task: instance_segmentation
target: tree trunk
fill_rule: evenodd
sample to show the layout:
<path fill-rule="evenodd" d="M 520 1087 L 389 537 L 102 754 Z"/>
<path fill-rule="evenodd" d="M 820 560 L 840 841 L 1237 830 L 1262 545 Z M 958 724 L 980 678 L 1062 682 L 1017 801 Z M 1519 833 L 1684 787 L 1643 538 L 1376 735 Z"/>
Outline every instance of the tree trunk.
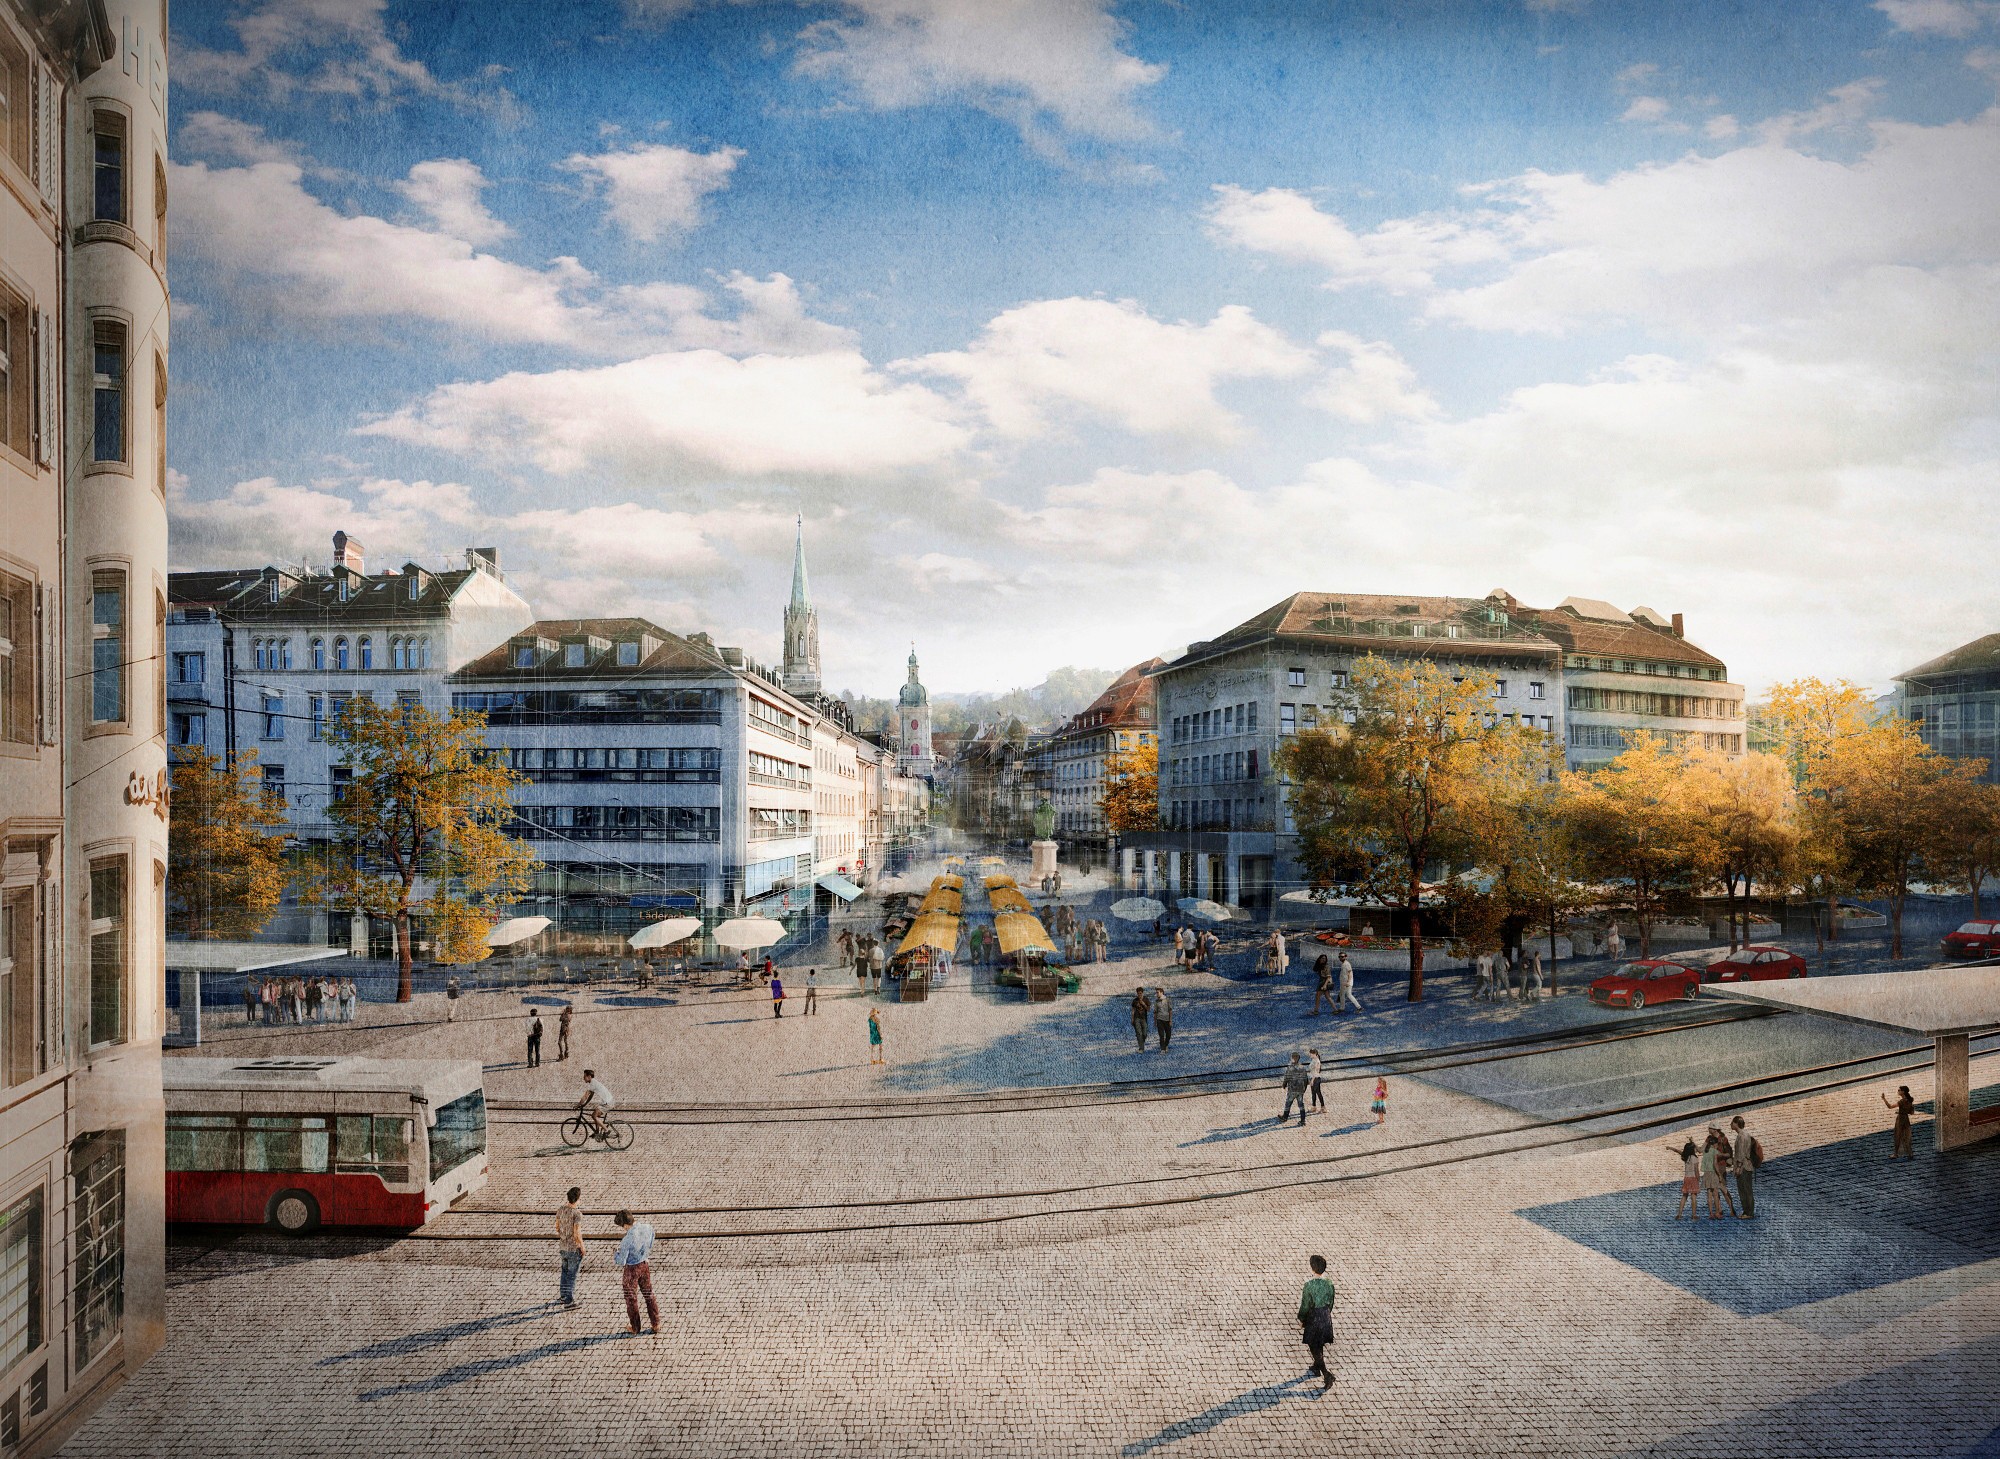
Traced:
<path fill-rule="evenodd" d="M 1981 908 L 1980 893 L 1985 873 L 1983 868 L 1975 867 L 1972 871 L 1970 882 L 1972 905 L 1971 915 L 1974 920 L 1981 919 Z"/>
<path fill-rule="evenodd" d="M 1423 1001 L 1424 944 L 1420 915 L 1421 883 L 1413 877 L 1407 896 L 1406 908 L 1410 918 L 1410 971 L 1407 1000 L 1412 1003 Z"/>
<path fill-rule="evenodd" d="M 408 907 L 406 903 L 398 908 L 396 916 L 396 937 L 398 968 L 397 1002 L 404 1003 L 412 1002 L 413 994 L 411 931 Z"/>
<path fill-rule="evenodd" d="M 1838 940 L 1839 936 L 1838 899 L 1836 891 L 1830 888 L 1827 894 L 1827 940 L 1831 941 Z"/>
<path fill-rule="evenodd" d="M 1890 896 L 1891 938 L 1891 946 L 1890 953 L 1892 960 L 1902 957 L 1902 923 L 1904 904 L 1904 897 L 1900 890 Z"/>
<path fill-rule="evenodd" d="M 1552 906 L 1548 923 L 1549 943 L 1549 966 L 1548 971 L 1549 993 L 1552 998 L 1559 995 L 1558 969 L 1559 965 L 1556 942 L 1557 936 L 1557 918 Z"/>

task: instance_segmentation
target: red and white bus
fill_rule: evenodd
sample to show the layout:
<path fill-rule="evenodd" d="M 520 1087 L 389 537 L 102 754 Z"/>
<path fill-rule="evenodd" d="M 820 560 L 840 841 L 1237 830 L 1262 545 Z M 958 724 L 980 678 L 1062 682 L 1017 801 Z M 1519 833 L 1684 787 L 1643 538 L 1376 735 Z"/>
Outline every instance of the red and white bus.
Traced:
<path fill-rule="evenodd" d="M 169 1222 L 265 1224 L 294 1235 L 325 1225 L 417 1228 L 486 1183 L 488 1169 L 483 1067 L 476 1061 L 387 1061 L 362 1058 L 269 1058 L 246 1060 L 170 1057 L 163 1061 L 166 1120 L 166 1203 Z"/>

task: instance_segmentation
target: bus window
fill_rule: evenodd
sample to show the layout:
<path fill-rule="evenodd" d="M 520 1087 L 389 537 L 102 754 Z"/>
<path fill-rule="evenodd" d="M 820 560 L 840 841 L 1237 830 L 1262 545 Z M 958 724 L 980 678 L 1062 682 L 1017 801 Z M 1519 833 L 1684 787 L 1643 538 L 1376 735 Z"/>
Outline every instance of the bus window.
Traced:
<path fill-rule="evenodd" d="M 482 1090 L 476 1090 L 438 1108 L 436 1125 L 429 1132 L 431 1180 L 435 1181 L 450 1171 L 483 1153 L 486 1147 L 486 1110 Z"/>
<path fill-rule="evenodd" d="M 341 1173 L 374 1174 L 386 1182 L 401 1183 L 408 1180 L 410 1120 L 406 1118 L 362 1115 L 339 1115 L 337 1122 L 337 1168 Z"/>
<path fill-rule="evenodd" d="M 329 1168 L 329 1121 L 322 1116 L 274 1116 L 252 1115 L 246 1121 L 244 1170 L 251 1171 L 306 1173 L 326 1173 Z"/>
<path fill-rule="evenodd" d="M 165 1150 L 166 1169 L 170 1171 L 237 1171 L 241 1169 L 241 1151 L 238 1122 L 234 1115 L 171 1114 L 166 1119 Z"/>

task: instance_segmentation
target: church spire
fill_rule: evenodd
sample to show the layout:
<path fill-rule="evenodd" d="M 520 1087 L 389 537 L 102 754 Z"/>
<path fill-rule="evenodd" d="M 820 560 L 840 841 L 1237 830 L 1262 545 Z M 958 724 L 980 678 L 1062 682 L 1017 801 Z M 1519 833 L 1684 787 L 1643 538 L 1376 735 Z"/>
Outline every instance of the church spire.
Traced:
<path fill-rule="evenodd" d="M 810 596 L 803 540 L 802 514 L 798 519 L 790 603 L 794 609 L 810 607 Z"/>

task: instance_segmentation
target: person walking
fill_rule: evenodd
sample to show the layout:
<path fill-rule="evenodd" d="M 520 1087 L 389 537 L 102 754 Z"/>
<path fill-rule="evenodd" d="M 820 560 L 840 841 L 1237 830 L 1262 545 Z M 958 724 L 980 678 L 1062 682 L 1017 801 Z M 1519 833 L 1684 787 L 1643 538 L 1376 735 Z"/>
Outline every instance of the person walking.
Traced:
<path fill-rule="evenodd" d="M 864 935 L 856 940 L 853 966 L 859 990 L 865 991 L 867 987 L 867 974 L 869 962 L 868 945 L 871 939 Z"/>
<path fill-rule="evenodd" d="M 879 991 L 882 985 L 887 962 L 886 952 L 881 942 L 873 942 L 869 955 L 869 966 L 871 986 L 874 991 Z"/>
<path fill-rule="evenodd" d="M 1359 1013 L 1365 1011 L 1354 993 L 1355 970 L 1347 953 L 1344 949 L 1338 956 L 1338 996 L 1336 1002 L 1336 1011 L 1344 1015 L 1349 1010 Z"/>
<path fill-rule="evenodd" d="M 1680 1152 L 1682 1171 L 1679 1202 L 1674 1219 L 1678 1221 L 1691 1212 L 1691 1219 L 1701 1219 L 1701 1177 L 1700 1154 L 1692 1138 L 1686 1140 Z"/>
<path fill-rule="evenodd" d="M 1514 993 L 1509 962 L 1509 950 L 1502 947 L 1493 961 L 1494 985 L 1493 997 L 1496 1001 L 1503 995 L 1511 999 Z"/>
<path fill-rule="evenodd" d="M 1319 1052 L 1315 1047 L 1307 1050 L 1309 1062 L 1308 1067 L 1311 1107 L 1317 1111 L 1324 1112 L 1325 1106 L 1322 1083 L 1323 1060 Z"/>
<path fill-rule="evenodd" d="M 886 1064 L 883 1035 L 878 1009 L 871 1009 L 868 1018 L 868 1038 L 871 1050 L 870 1063 L 877 1065 Z"/>
<path fill-rule="evenodd" d="M 1314 1002 L 1309 1016 L 1316 1017 L 1320 1015 L 1322 1001 L 1333 1002 L 1333 974 L 1329 956 L 1321 952 L 1314 962 L 1315 990 Z"/>
<path fill-rule="evenodd" d="M 1153 994 L 1152 1015 L 1160 1051 L 1165 1052 L 1169 1046 L 1172 1032 L 1173 1006 L 1164 987 L 1156 987 Z"/>
<path fill-rule="evenodd" d="M 1285 1103 L 1279 1119 L 1280 1124 L 1284 1123 L 1296 1104 L 1298 1111 L 1298 1123 L 1302 1128 L 1306 1122 L 1306 1096 L 1310 1081 L 1309 1071 L 1301 1061 L 1298 1053 L 1294 1052 L 1281 1077 L 1281 1084 L 1285 1092 Z"/>
<path fill-rule="evenodd" d="M 1492 959 L 1489 953 L 1481 952 L 1474 957 L 1473 962 L 1475 977 L 1475 985 L 1473 996 L 1475 1000 L 1490 1000 L 1493 995 Z"/>
<path fill-rule="evenodd" d="M 305 979 L 304 992 L 306 1014 L 309 1021 L 318 1022 L 322 1020 L 323 1003 L 320 979 L 316 976 Z"/>
<path fill-rule="evenodd" d="M 576 1307 L 575 1290 L 576 1281 L 584 1256 L 584 1240 L 579 1187 L 571 1187 L 567 1192 L 565 1204 L 559 1207 L 556 1216 L 559 1263 L 559 1302 L 565 1307 Z"/>
<path fill-rule="evenodd" d="M 817 984 L 816 968 L 809 968 L 806 973 L 804 1003 L 802 1016 L 816 1016 L 816 1006 Z"/>
<path fill-rule="evenodd" d="M 446 987 L 447 1007 L 447 1022 L 455 1022 L 461 990 L 460 981 L 454 976 L 448 979 Z"/>
<path fill-rule="evenodd" d="M 774 1019 L 782 1016 L 782 1010 L 785 997 L 785 993 L 781 978 L 774 973 L 770 978 L 770 993 Z"/>
<path fill-rule="evenodd" d="M 342 978 L 341 988 L 343 1011 L 343 1021 L 351 1023 L 355 1020 L 358 991 L 352 976 Z"/>
<path fill-rule="evenodd" d="M 248 1025 L 255 1021 L 259 1002 L 260 984 L 254 973 L 245 976 L 241 994 L 244 1011 L 245 1024 Z"/>
<path fill-rule="evenodd" d="M 532 1068 L 541 1066 L 541 1047 L 544 1030 L 544 1026 L 537 1009 L 531 1009 L 531 1023 L 527 1033 L 527 1067 Z"/>
<path fill-rule="evenodd" d="M 1892 1161 L 1898 1158 L 1914 1159 L 1913 1148 L 1912 1121 L 1915 1103 L 1908 1086 L 1899 1084 L 1897 1098 L 1892 1104 L 1886 1095 L 1882 1096 L 1883 1104 L 1894 1111 L 1893 1146 Z"/>
<path fill-rule="evenodd" d="M 1526 974 L 1524 981 L 1523 997 L 1529 1001 L 1541 1001 L 1543 997 L 1544 981 L 1544 967 L 1540 951 L 1537 949 L 1529 954 Z"/>
<path fill-rule="evenodd" d="M 984 964 L 984 953 L 985 931 L 983 925 L 975 924 L 969 935 L 969 952 L 973 965 L 978 966 Z"/>
<path fill-rule="evenodd" d="M 1211 928 L 1202 934 L 1201 941 L 1200 966 L 1203 971 L 1213 970 L 1216 951 L 1219 946 L 1219 935 Z"/>
<path fill-rule="evenodd" d="M 1378 1127 L 1386 1121 L 1387 1086 L 1385 1077 L 1379 1075 L 1374 1088 L 1369 1110 L 1375 1115 L 1375 1122 Z"/>
<path fill-rule="evenodd" d="M 1272 975 L 1283 976 L 1288 971 L 1289 956 L 1286 939 L 1283 930 L 1274 928 L 1271 937 Z"/>
<path fill-rule="evenodd" d="M 557 1053 L 558 1061 L 566 1061 L 570 1055 L 570 1038 L 573 1015 L 573 1005 L 564 1004 L 558 1020 L 557 1037 Z"/>
<path fill-rule="evenodd" d="M 620 1270 L 622 1290 L 630 1332 L 634 1335 L 641 1333 L 639 1300 L 642 1295 L 653 1335 L 658 1336 L 660 1329 L 659 1308 L 652 1287 L 649 1258 L 655 1239 L 654 1229 L 645 1221 L 636 1221 L 629 1210 L 619 1210 L 614 1221 L 624 1232 L 614 1259 Z"/>
<path fill-rule="evenodd" d="M 1332 1339 L 1331 1318 L 1336 1295 L 1333 1283 L 1325 1277 L 1327 1263 L 1323 1256 L 1315 1254 L 1308 1259 L 1312 1275 L 1303 1286 L 1297 1316 L 1302 1328 L 1302 1342 L 1308 1347 L 1311 1357 L 1310 1374 L 1322 1377 L 1322 1392 L 1332 1386 L 1335 1378 L 1325 1364 L 1325 1349 Z"/>
<path fill-rule="evenodd" d="M 1714 1140 L 1716 1147 L 1717 1188 L 1730 1217 L 1741 1217 L 1732 1188 L 1732 1177 L 1734 1168 L 1733 1151 L 1729 1137 L 1716 1127 L 1709 1127 L 1709 1136 Z"/>
<path fill-rule="evenodd" d="M 1143 987 L 1135 988 L 1135 994 L 1130 1005 L 1130 1020 L 1139 1051 L 1143 1051 L 1146 1046 L 1150 1016 L 1150 1010 L 1146 992 Z"/>
<path fill-rule="evenodd" d="M 1740 1198 L 1740 1214 L 1743 1219 L 1754 1218 L 1754 1173 L 1762 1158 L 1761 1148 L 1755 1137 L 1748 1132 L 1745 1118 L 1739 1114 L 1731 1120 L 1731 1148 L 1732 1166 Z"/>

